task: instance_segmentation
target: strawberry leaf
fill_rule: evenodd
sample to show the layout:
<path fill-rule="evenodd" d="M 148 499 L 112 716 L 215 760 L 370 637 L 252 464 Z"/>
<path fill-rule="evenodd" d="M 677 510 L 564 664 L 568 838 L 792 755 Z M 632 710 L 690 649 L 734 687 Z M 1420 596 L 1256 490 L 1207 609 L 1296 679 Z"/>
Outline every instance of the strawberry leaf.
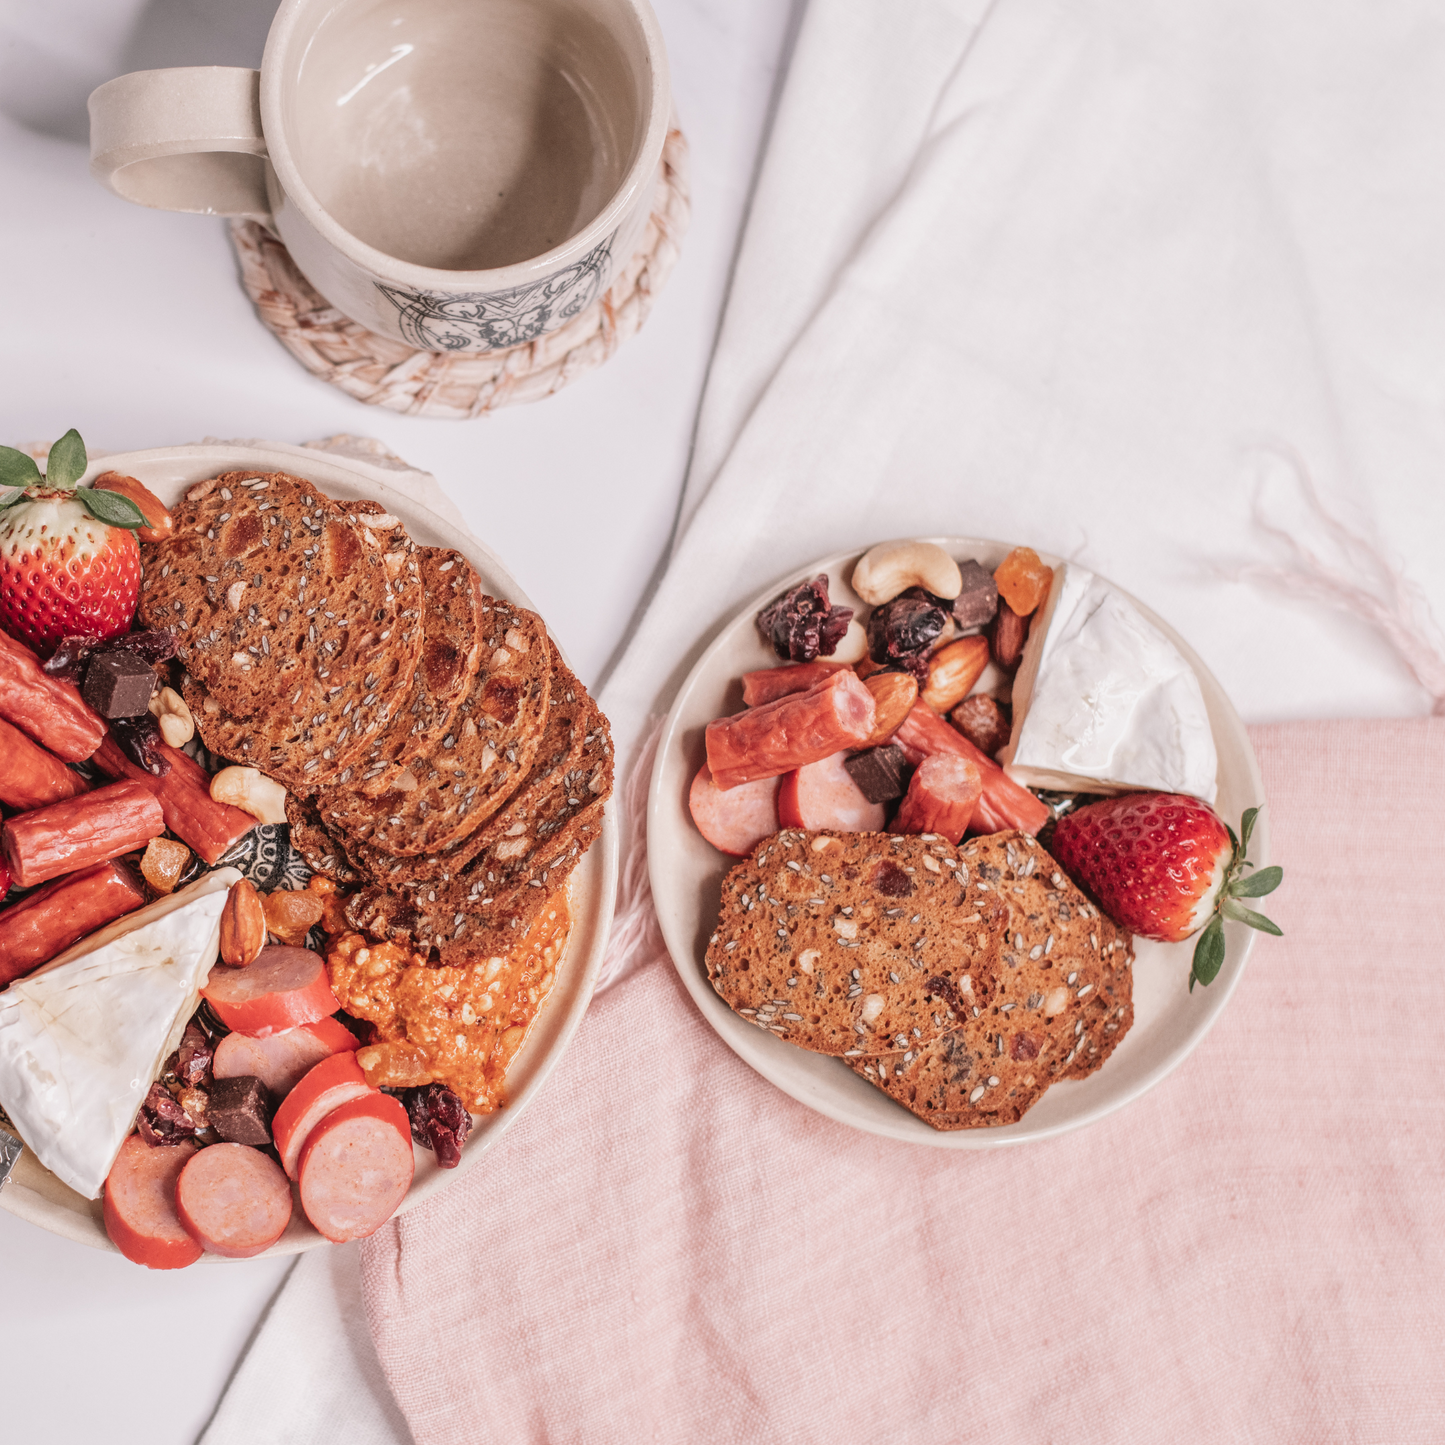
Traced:
<path fill-rule="evenodd" d="M 1225 943 L 1221 916 L 1216 914 L 1200 935 L 1194 951 L 1190 983 L 1191 992 L 1196 981 L 1206 986 L 1212 982 L 1219 972 L 1225 958 Z"/>
<path fill-rule="evenodd" d="M 84 444 L 77 430 L 73 428 L 51 446 L 47 462 L 46 481 L 52 488 L 72 488 L 86 470 L 88 460 Z"/>
<path fill-rule="evenodd" d="M 1252 875 L 1233 880 L 1227 888 L 1227 893 L 1233 897 L 1259 897 L 1269 894 L 1279 886 L 1282 880 L 1282 867 L 1273 864 Z"/>
<path fill-rule="evenodd" d="M 147 525 L 144 514 L 132 500 L 109 490 L 86 487 L 76 490 L 76 497 L 95 518 L 108 525 L 126 528 L 136 528 Z"/>
<path fill-rule="evenodd" d="M 1242 816 L 1241 833 L 1241 847 L 1243 852 L 1247 853 L 1250 841 L 1260 809 L 1256 807 L 1245 810 Z"/>
<path fill-rule="evenodd" d="M 1224 901 L 1221 910 L 1224 916 L 1246 924 L 1251 927 L 1276 936 L 1283 936 L 1283 931 L 1265 916 L 1253 911 L 1230 899 Z"/>
<path fill-rule="evenodd" d="M 39 483 L 42 474 L 33 458 L 15 448 L 0 446 L 0 486 L 21 489 Z M 18 491 L 15 496 L 7 497 L 0 505 L 7 505 L 18 499 Z"/>

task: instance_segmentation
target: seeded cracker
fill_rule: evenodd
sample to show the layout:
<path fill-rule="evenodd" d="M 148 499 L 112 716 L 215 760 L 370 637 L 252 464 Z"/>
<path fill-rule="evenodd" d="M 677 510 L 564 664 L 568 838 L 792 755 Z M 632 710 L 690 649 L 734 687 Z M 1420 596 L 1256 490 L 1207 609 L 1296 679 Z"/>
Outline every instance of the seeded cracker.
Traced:
<path fill-rule="evenodd" d="M 250 758 L 275 776 L 283 770 L 317 788 L 335 780 L 348 762 L 361 756 L 410 686 L 422 647 L 421 584 L 413 547 L 396 521 L 373 510 L 370 515 L 390 527 L 366 526 L 299 477 L 238 471 L 195 486 L 173 512 L 174 532 L 162 541 L 141 546 L 144 575 L 138 612 L 144 626 L 171 629 L 199 707 L 192 706 L 203 735 L 228 720 L 245 721 Z M 241 751 L 229 736 L 223 757 Z"/>
<path fill-rule="evenodd" d="M 962 861 L 1009 906 L 1009 923 L 1000 945 L 999 986 L 988 1004 L 970 1012 L 960 1026 L 927 1045 L 874 1057 L 849 1060 L 850 1066 L 934 1127 L 946 1130 L 1014 1123 L 1058 1078 L 1083 1077 L 1100 1066 L 1133 1022 L 1131 936 L 1098 912 L 1036 841 L 1019 832 L 970 839 L 962 848 Z"/>
<path fill-rule="evenodd" d="M 960 859 L 957 851 L 936 835 L 898 836 L 884 834 L 784 831 L 765 841 L 724 880 L 720 916 L 706 953 L 707 974 L 715 989 L 741 1016 L 789 1042 L 822 1053 L 852 1057 L 931 1041 L 954 1027 L 966 1008 L 986 1006 L 993 996 L 1006 906 Z"/>
<path fill-rule="evenodd" d="M 549 640 L 552 668 L 547 723 L 531 771 L 502 809 L 469 836 L 437 853 L 400 858 L 365 842 L 354 845 L 355 861 L 379 884 L 412 888 L 446 881 L 484 850 L 491 849 L 503 860 L 529 852 L 529 824 L 546 814 L 558 789 L 565 787 L 565 775 L 579 764 L 590 725 L 595 725 L 595 713 L 584 690 Z"/>
<path fill-rule="evenodd" d="M 393 789 L 411 761 L 439 747 L 451 724 L 457 707 L 468 695 L 481 661 L 484 625 L 484 597 L 479 578 L 463 556 L 449 549 L 419 548 L 417 555 L 422 580 L 424 635 L 421 662 L 414 675 L 410 693 L 376 736 L 353 778 L 342 774 L 342 785 L 358 780 L 362 792 L 375 797 Z"/>
<path fill-rule="evenodd" d="M 526 832 L 504 841 L 514 844 L 503 857 L 499 844 L 482 852 L 447 882 L 416 886 L 408 891 L 375 887 L 354 895 L 347 904 L 347 917 L 353 927 L 379 938 L 408 943 L 422 951 L 436 945 L 443 961 L 506 951 L 494 941 L 526 926 L 535 914 L 536 900 L 562 883 L 600 833 L 603 808 L 613 786 L 613 753 L 607 720 L 587 698 L 584 745 L 576 766 L 564 769 L 559 782 L 527 822 Z"/>
<path fill-rule="evenodd" d="M 550 694 L 550 652 L 545 627 L 536 614 L 499 599 L 484 597 L 481 661 L 469 694 L 456 709 L 439 744 L 410 762 L 407 770 L 417 785 L 371 797 L 357 788 L 329 790 L 318 799 L 318 809 L 328 828 L 350 851 L 363 841 L 398 857 L 435 852 L 467 836 L 501 807 L 530 769 L 544 732 Z"/>

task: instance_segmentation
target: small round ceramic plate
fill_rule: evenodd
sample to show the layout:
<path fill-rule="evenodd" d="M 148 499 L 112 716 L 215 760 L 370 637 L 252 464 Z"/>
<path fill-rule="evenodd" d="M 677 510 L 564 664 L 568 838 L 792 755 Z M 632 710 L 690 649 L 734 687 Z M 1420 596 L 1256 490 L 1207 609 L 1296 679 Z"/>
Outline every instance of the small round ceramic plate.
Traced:
<path fill-rule="evenodd" d="M 431 1151 L 417 1147 L 415 1181 L 397 1213 L 414 1207 L 475 1165 L 535 1097 L 566 1050 L 589 1003 L 610 927 L 618 869 L 618 830 L 610 803 L 600 837 L 573 874 L 569 889 L 574 922 L 567 952 L 550 996 L 507 1073 L 509 1105 L 476 1121 L 456 1169 L 440 1170 Z M 315 450 L 260 442 L 206 444 L 110 455 L 92 462 L 83 482 L 110 469 L 138 478 L 167 505 L 173 505 L 189 485 L 228 470 L 284 471 L 310 479 L 322 492 L 339 499 L 374 499 L 399 518 L 416 544 L 456 549 L 469 559 L 489 594 L 532 606 L 498 557 L 393 486 L 398 473 L 368 463 Z M 50 1231 L 100 1249 L 115 1250 L 104 1230 L 101 1202 L 88 1200 L 64 1185 L 26 1149 L 0 1193 L 1 1207 Z M 266 1254 L 288 1255 L 326 1243 L 297 1207 L 285 1234 Z M 205 1263 L 222 1257 L 205 1254 Z"/>
<path fill-rule="evenodd" d="M 704 730 L 710 720 L 742 710 L 741 674 L 778 663 L 753 626 L 756 611 L 788 588 L 823 571 L 828 574 L 832 601 L 858 609 L 865 606 L 847 584 L 860 552 L 822 558 L 770 587 L 727 623 L 687 677 L 664 724 L 651 783 L 647 828 L 651 886 L 663 934 L 675 966 L 706 1020 L 741 1058 L 791 1097 L 835 1120 L 878 1135 L 950 1149 L 977 1149 L 1019 1144 L 1083 1126 L 1129 1103 L 1164 1078 L 1198 1044 L 1229 1000 L 1248 959 L 1254 935 L 1244 924 L 1225 923 L 1228 955 L 1219 975 L 1210 987 L 1188 990 L 1193 942 L 1169 945 L 1137 940 L 1134 988 L 1135 1024 L 1108 1061 L 1087 1080 L 1057 1082 L 1023 1118 L 1013 1125 L 946 1132 L 934 1130 L 850 1070 L 842 1061 L 793 1046 L 743 1020 L 712 990 L 704 966 L 706 942 L 717 921 L 721 881 L 735 862 L 706 843 L 691 821 L 687 799 L 691 781 L 705 759 Z M 1133 604 L 1173 642 L 1198 675 L 1214 735 L 1219 764 L 1216 809 L 1235 825 L 1245 809 L 1265 802 L 1258 766 L 1242 723 L 1220 686 L 1185 642 L 1164 622 L 1131 597 Z M 1009 545 L 980 539 L 931 537 L 959 561 L 973 558 L 991 571 L 1011 549 Z M 1252 841 L 1251 856 L 1262 867 L 1269 859 L 1268 817 L 1262 813 Z M 998 675 L 985 674 L 978 687 L 986 692 Z M 1041 553 L 1050 566 L 1061 560 Z"/>

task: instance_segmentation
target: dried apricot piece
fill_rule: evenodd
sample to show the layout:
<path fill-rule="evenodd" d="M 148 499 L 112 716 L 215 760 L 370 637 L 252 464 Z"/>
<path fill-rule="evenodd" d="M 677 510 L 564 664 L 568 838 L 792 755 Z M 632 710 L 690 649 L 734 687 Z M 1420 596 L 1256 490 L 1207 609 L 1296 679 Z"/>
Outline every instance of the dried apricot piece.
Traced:
<path fill-rule="evenodd" d="M 184 844 L 168 838 L 158 836 L 149 840 L 141 862 L 141 871 L 148 884 L 158 893 L 165 894 L 172 892 L 189 863 L 192 851 Z"/>
<path fill-rule="evenodd" d="M 1013 611 L 1021 617 L 1026 617 L 1034 612 L 1046 598 L 1052 581 L 1052 569 L 1043 564 L 1037 553 L 1027 547 L 1017 547 L 1009 554 L 994 572 L 994 579 L 1000 595 Z"/>

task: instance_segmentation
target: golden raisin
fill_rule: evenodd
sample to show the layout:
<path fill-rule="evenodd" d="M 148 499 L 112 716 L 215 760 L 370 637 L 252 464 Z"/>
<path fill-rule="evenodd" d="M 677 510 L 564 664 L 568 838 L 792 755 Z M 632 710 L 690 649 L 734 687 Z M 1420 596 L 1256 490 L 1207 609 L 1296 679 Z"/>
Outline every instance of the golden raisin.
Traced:
<path fill-rule="evenodd" d="M 1019 617 L 1027 617 L 1035 611 L 1047 597 L 1053 574 L 1033 550 L 1025 547 L 1017 547 L 1009 554 L 995 571 L 994 577 L 1000 596 Z"/>
<path fill-rule="evenodd" d="M 148 884 L 158 893 L 165 894 L 172 892 L 177 882 L 189 863 L 191 855 L 190 849 L 184 844 L 168 838 L 158 836 L 149 840 L 141 862 L 141 871 Z"/>
<path fill-rule="evenodd" d="M 316 892 L 279 890 L 265 895 L 263 902 L 267 930 L 284 944 L 295 946 L 303 946 L 309 929 L 321 920 L 324 909 L 324 898 Z"/>

